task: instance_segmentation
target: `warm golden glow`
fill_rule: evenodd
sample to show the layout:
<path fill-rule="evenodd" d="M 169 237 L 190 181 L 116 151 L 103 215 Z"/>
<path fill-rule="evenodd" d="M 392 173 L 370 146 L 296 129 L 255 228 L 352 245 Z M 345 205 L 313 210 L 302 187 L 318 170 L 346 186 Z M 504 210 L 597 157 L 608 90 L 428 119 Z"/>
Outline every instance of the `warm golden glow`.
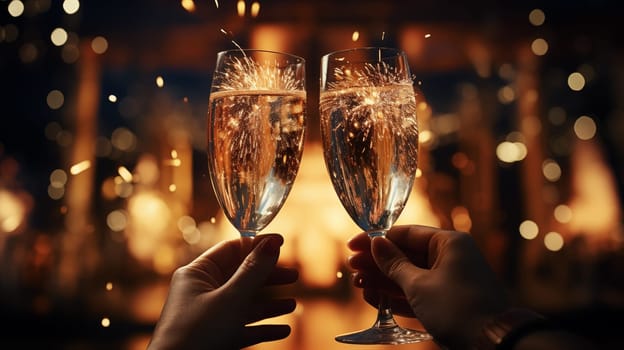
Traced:
<path fill-rule="evenodd" d="M 118 172 L 122 179 L 126 182 L 132 182 L 133 180 L 133 176 L 131 172 L 125 167 L 124 166 L 120 166 L 118 169 Z"/>
<path fill-rule="evenodd" d="M 539 230 L 538 225 L 533 221 L 529 220 L 525 220 L 520 224 L 519 228 L 519 232 L 522 237 L 528 240 L 531 240 L 537 237 Z"/>
<path fill-rule="evenodd" d="M 61 46 L 65 44 L 67 42 L 68 36 L 67 32 L 62 28 L 55 28 L 52 32 L 50 36 L 51 42 L 56 46 Z"/>
<path fill-rule="evenodd" d="M 23 202 L 18 196 L 6 190 L 0 189 L 0 233 L 12 233 L 21 225 L 25 218 L 26 210 L 25 204 Z"/>
<path fill-rule="evenodd" d="M 108 101 L 112 103 L 113 103 L 117 102 L 117 98 L 116 95 L 112 94 L 111 93 L 108 97 Z"/>
<path fill-rule="evenodd" d="M 105 286 L 106 291 L 111 291 L 113 288 L 113 283 L 111 282 L 107 282 Z"/>
<path fill-rule="evenodd" d="M 542 56 L 546 54 L 549 48 L 548 44 L 546 40 L 542 38 L 538 38 L 533 41 L 531 45 L 531 49 L 534 54 L 538 56 Z"/>
<path fill-rule="evenodd" d="M 544 244 L 547 249 L 551 251 L 558 251 L 562 249 L 564 245 L 564 241 L 562 235 L 557 232 L 548 232 L 544 237 Z"/>
<path fill-rule="evenodd" d="M 160 88 L 164 87 L 164 80 L 162 76 L 157 76 L 155 81 L 157 86 Z"/>
<path fill-rule="evenodd" d="M 12 0 L 8 5 L 7 9 L 9 13 L 12 17 L 18 17 L 22 15 L 24 11 L 24 5 L 22 1 L 18 0 Z"/>
<path fill-rule="evenodd" d="M 66 184 L 68 179 L 67 174 L 64 170 L 60 169 L 55 169 L 50 175 L 49 180 L 50 178 L 50 185 L 57 188 L 63 188 Z"/>
<path fill-rule="evenodd" d="M 430 33 L 427 33 L 427 35 L 426 33 L 424 37 L 428 39 L 429 38 L 432 36 Z"/>
<path fill-rule="evenodd" d="M 87 160 L 85 160 L 71 166 L 70 170 L 70 174 L 75 175 L 77 175 L 85 171 L 91 167 L 91 161 Z"/>
<path fill-rule="evenodd" d="M 136 138 L 134 134 L 128 129 L 123 127 L 121 127 L 114 130 L 111 136 L 111 142 L 113 146 L 120 150 L 125 151 L 131 151 L 135 149 L 136 143 Z"/>
<path fill-rule="evenodd" d="M 585 80 L 584 76 L 580 73 L 578 72 L 574 72 L 569 75 L 567 80 L 569 88 L 573 90 L 574 91 L 580 91 L 584 88 L 585 84 Z"/>
<path fill-rule="evenodd" d="M 543 174 L 546 179 L 551 182 L 555 182 L 559 180 L 562 174 L 562 171 L 558 163 L 551 159 L 548 159 L 543 162 L 542 169 Z"/>
<path fill-rule="evenodd" d="M 65 13 L 71 15 L 71 14 L 75 14 L 79 10 L 80 6 L 80 4 L 79 0 L 64 0 L 63 3 L 63 9 Z"/>
<path fill-rule="evenodd" d="M 64 103 L 64 95 L 61 91 L 57 90 L 51 90 L 48 94 L 46 100 L 47 104 L 50 109 L 56 110 L 62 107 Z"/>
<path fill-rule="evenodd" d="M 359 31 L 355 31 L 352 34 L 352 38 L 350 39 L 354 42 L 358 41 L 360 35 Z"/>
<path fill-rule="evenodd" d="M 497 95 L 500 102 L 504 104 L 508 104 L 514 101 L 516 97 L 516 95 L 514 89 L 510 86 L 505 86 L 498 90 L 498 95 Z"/>
<path fill-rule="evenodd" d="M 245 15 L 246 8 L 246 4 L 244 0 L 238 0 L 237 5 L 237 13 L 239 17 L 244 17 Z"/>
<path fill-rule="evenodd" d="M 497 146 L 496 151 L 497 158 L 501 161 L 507 163 L 511 163 L 521 161 L 526 157 L 528 151 L 525 144 L 521 142 L 517 142 L 503 141 Z"/>
<path fill-rule="evenodd" d="M 111 323 L 109 318 L 105 317 L 101 319 L 101 325 L 106 328 L 110 326 Z"/>
<path fill-rule="evenodd" d="M 127 215 L 124 211 L 120 210 L 116 210 L 109 213 L 106 218 L 106 222 L 108 227 L 113 231 L 118 232 L 123 231 L 127 227 L 128 221 Z"/>
<path fill-rule="evenodd" d="M 108 49 L 108 42 L 105 38 L 101 36 L 97 36 L 92 40 L 91 45 L 92 50 L 97 54 L 101 54 L 105 53 Z"/>
<path fill-rule="evenodd" d="M 195 4 L 193 0 L 181 0 L 181 5 L 186 11 L 190 12 L 194 12 L 196 9 Z"/>
<path fill-rule="evenodd" d="M 572 215 L 573 215 L 572 211 L 569 206 L 565 205 L 558 205 L 554 210 L 554 216 L 557 221 L 561 223 L 569 223 L 572 219 Z"/>
<path fill-rule="evenodd" d="M 593 119 L 587 116 L 581 116 L 575 121 L 574 126 L 574 130 L 575 134 L 579 139 L 584 140 L 589 140 L 593 138 L 596 134 L 597 128 L 596 124 Z"/>
<path fill-rule="evenodd" d="M 540 9 L 533 9 L 529 14 L 529 21 L 532 25 L 537 26 L 541 26 L 545 21 L 545 13 Z"/>
<path fill-rule="evenodd" d="M 260 10 L 260 3 L 256 1 L 252 3 L 250 10 L 250 14 L 252 18 L 256 18 L 259 14 Z"/>

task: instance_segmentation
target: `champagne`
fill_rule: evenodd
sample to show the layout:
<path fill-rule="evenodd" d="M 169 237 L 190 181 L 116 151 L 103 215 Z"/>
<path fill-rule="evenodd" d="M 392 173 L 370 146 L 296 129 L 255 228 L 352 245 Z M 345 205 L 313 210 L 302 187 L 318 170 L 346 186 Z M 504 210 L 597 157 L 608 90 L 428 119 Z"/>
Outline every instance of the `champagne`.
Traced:
<path fill-rule="evenodd" d="M 321 128 L 326 164 L 335 190 L 341 202 L 351 217 L 364 231 L 384 231 L 390 228 L 402 211 L 409 196 L 417 166 L 418 136 L 415 99 L 412 85 L 403 84 L 399 85 L 353 87 L 322 92 L 320 96 L 320 106 Z"/>
<path fill-rule="evenodd" d="M 264 228 L 275 216 L 283 204 L 292 186 L 299 167 L 304 140 L 306 97 L 305 91 L 253 90 L 251 91 L 221 91 L 212 93 L 209 102 L 208 135 L 208 157 L 212 183 L 219 202 L 229 220 L 244 235 L 253 235 Z"/>

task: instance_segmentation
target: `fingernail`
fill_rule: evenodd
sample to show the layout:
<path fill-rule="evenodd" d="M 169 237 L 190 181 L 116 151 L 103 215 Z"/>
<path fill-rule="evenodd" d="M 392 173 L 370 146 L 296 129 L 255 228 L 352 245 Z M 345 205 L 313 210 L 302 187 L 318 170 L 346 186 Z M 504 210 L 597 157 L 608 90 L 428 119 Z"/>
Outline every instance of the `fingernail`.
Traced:
<path fill-rule="evenodd" d="M 264 239 L 260 244 L 260 251 L 261 253 L 269 256 L 273 256 L 279 253 L 280 248 L 283 242 L 284 241 L 280 238 L 282 237 L 275 236 L 271 236 Z"/>

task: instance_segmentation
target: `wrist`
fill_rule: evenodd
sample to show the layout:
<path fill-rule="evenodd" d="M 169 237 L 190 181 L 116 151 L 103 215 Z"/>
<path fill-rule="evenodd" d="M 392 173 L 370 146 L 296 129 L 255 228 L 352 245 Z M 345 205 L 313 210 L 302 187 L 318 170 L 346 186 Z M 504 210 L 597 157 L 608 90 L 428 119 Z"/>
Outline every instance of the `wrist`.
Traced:
<path fill-rule="evenodd" d="M 473 347 L 476 350 L 511 350 L 520 339 L 527 335 L 538 331 L 552 328 L 546 318 L 539 314 L 528 309 L 516 308 L 511 308 L 485 321 L 481 330 Z"/>

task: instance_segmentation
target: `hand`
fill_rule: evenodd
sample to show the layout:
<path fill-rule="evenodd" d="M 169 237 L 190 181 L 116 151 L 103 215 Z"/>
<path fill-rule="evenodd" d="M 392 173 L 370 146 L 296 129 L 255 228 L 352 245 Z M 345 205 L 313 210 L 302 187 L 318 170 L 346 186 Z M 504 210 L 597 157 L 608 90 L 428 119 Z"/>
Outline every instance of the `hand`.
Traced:
<path fill-rule="evenodd" d="M 396 314 L 418 318 L 427 330 L 439 343 L 452 348 L 469 348 L 481 330 L 483 323 L 493 315 L 505 310 L 509 305 L 506 294 L 481 254 L 474 241 L 468 234 L 415 225 L 394 227 L 386 235 L 387 239 L 378 236 L 371 241 L 366 234 L 359 234 L 349 242 L 349 247 L 356 252 L 349 259 L 350 266 L 357 271 L 354 275 L 354 285 L 364 288 L 364 298 L 372 305 L 377 305 L 379 292 L 390 295 L 390 305 Z"/>
<path fill-rule="evenodd" d="M 253 250 L 241 262 L 242 251 L 241 240 L 232 240 L 220 243 L 205 252 L 189 264 L 174 271 L 168 296 L 148 349 L 238 349 L 262 342 L 282 339 L 289 335 L 291 328 L 287 325 L 267 325 L 245 326 L 260 320 L 292 312 L 296 305 L 294 299 L 274 299 L 262 293 L 264 287 L 291 283 L 297 280 L 298 274 L 296 270 L 276 266 L 283 239 L 279 234 L 263 234 L 253 239 Z"/>

